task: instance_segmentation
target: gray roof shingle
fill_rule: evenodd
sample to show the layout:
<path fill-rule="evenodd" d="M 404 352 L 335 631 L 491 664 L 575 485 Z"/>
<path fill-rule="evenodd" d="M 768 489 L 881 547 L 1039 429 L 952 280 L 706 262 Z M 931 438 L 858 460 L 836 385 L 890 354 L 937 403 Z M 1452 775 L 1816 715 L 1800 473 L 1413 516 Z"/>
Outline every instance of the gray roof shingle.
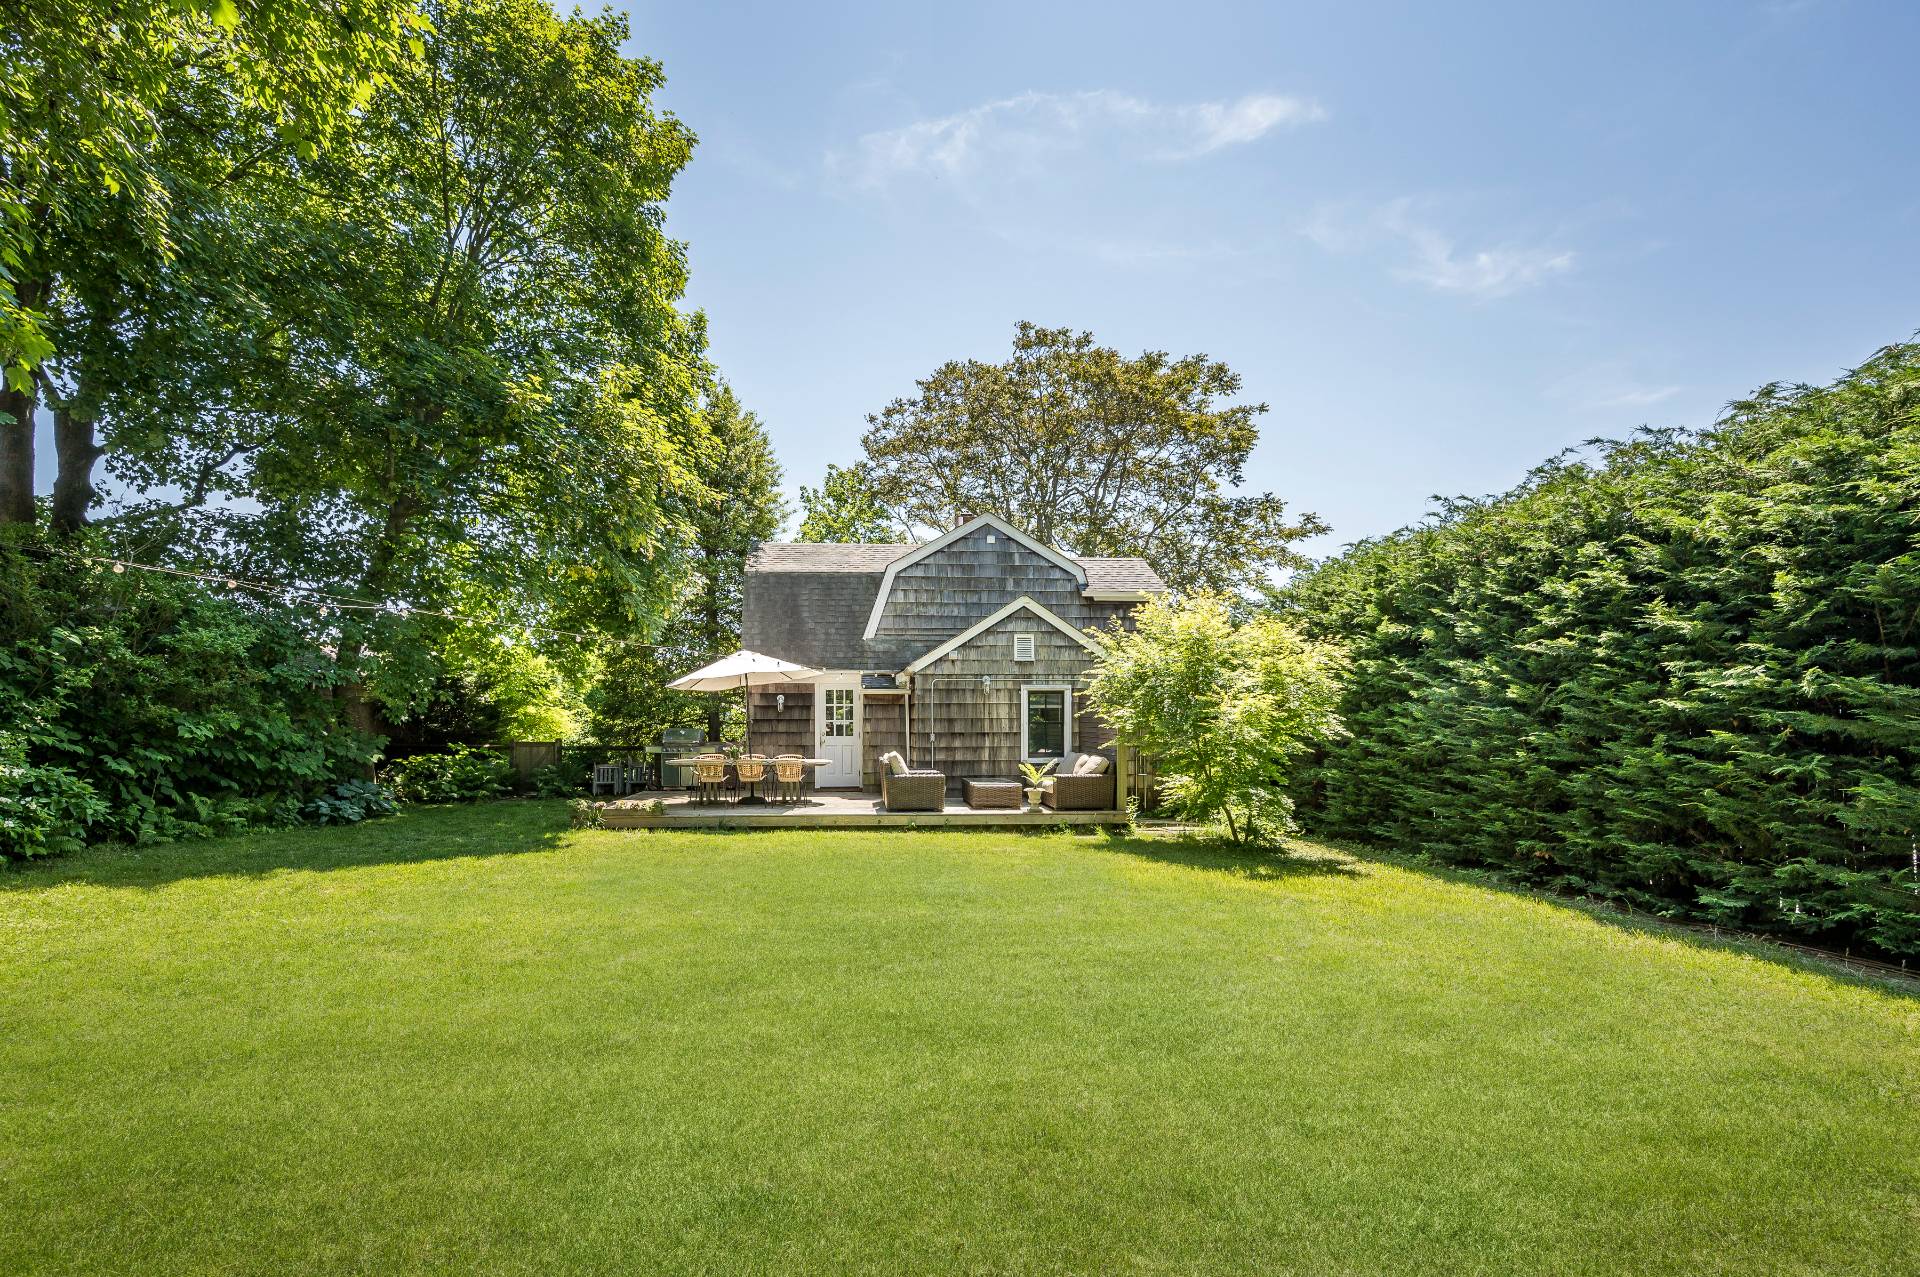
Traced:
<path fill-rule="evenodd" d="M 888 564 L 917 547 L 905 544 L 763 543 L 749 556 L 746 567 L 749 578 L 742 618 L 742 646 L 796 662 L 827 669 L 897 670 L 922 654 L 927 645 L 924 641 L 864 638 L 865 627 Z M 1090 557 L 1076 559 L 1086 570 L 1088 591 L 1164 592 L 1167 588 L 1147 562 L 1141 558 Z"/>
<path fill-rule="evenodd" d="M 1168 588 L 1146 560 L 1136 557 L 1082 557 L 1075 560 L 1087 571 L 1087 589 L 1091 591 L 1118 590 L 1137 590 L 1149 593 L 1164 593 Z"/>
<path fill-rule="evenodd" d="M 746 567 L 749 573 L 803 573 L 874 574 L 874 589 L 889 563 L 918 547 L 906 544 L 768 543 L 761 544 L 749 557 Z M 1145 559 L 1134 557 L 1071 557 L 1086 570 L 1088 591 L 1137 590 L 1150 593 L 1167 591 L 1165 585 Z"/>
<path fill-rule="evenodd" d="M 748 572 L 829 572 L 882 573 L 889 562 L 915 548 L 905 544 L 789 543 L 768 542 L 757 546 L 747 561 Z"/>

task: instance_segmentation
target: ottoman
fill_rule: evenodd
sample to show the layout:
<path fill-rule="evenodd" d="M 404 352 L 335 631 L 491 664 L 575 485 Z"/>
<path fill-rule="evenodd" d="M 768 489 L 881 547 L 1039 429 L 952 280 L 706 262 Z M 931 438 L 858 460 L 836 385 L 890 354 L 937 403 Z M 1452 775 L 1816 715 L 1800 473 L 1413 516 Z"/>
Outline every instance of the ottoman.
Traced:
<path fill-rule="evenodd" d="M 962 783 L 965 802 L 971 808 L 1020 810 L 1022 806 L 1022 788 L 1019 782 L 1010 780 L 986 780 L 964 779 Z"/>

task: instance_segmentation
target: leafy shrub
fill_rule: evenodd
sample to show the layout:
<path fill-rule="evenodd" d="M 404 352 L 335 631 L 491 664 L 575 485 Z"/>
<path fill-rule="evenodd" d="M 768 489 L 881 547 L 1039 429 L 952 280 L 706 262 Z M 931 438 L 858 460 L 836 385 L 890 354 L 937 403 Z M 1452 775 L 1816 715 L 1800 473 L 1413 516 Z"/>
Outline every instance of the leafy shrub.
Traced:
<path fill-rule="evenodd" d="M 395 757 L 442 751 L 467 741 L 551 740 L 574 733 L 576 725 L 569 682 L 553 662 L 522 644 L 508 644 L 476 626 L 422 627 L 412 633 L 420 647 L 397 660 L 392 653 L 374 669 L 368 687 L 388 727 L 388 751 Z"/>
<path fill-rule="evenodd" d="M 1172 806 L 1191 818 L 1224 823 L 1230 839 L 1249 844 L 1268 842 L 1293 829 L 1292 804 L 1284 789 L 1296 765 L 1314 745 L 1340 735 L 1342 728 L 1335 711 L 1344 661 L 1337 647 L 1308 639 L 1294 625 L 1266 615 L 1237 626 L 1225 599 L 1200 595 L 1180 602 L 1152 601 L 1137 611 L 1133 631 L 1115 628 L 1094 634 L 1098 654 L 1088 690 L 1094 708 L 1130 743 L 1155 759 Z"/>
<path fill-rule="evenodd" d="M 1429 524 L 1360 546 L 1291 584 L 1283 604 L 1313 632 L 1347 644 L 1355 674 L 1340 707 L 1353 738 L 1331 749 L 1294 790 L 1317 830 L 1387 843 L 1661 913 L 1902 956 L 1920 955 L 1920 877 L 1912 856 L 1920 799 L 1920 345 L 1893 347 L 1830 388 L 1765 388 L 1704 433 L 1654 432 L 1601 448 L 1595 460 L 1556 459 L 1502 498 L 1448 503 Z"/>
<path fill-rule="evenodd" d="M 377 782 L 360 779 L 351 779 L 340 783 L 307 803 L 300 811 L 301 818 L 311 824 L 348 824 L 395 813 L 398 808 L 397 796 L 390 787 Z"/>
<path fill-rule="evenodd" d="M 569 804 L 570 826 L 575 829 L 602 827 L 605 803 L 592 801 L 584 798 L 576 798 Z"/>
<path fill-rule="evenodd" d="M 55 854 L 78 849 L 84 842 L 82 830 L 105 815 L 105 806 L 88 783 L 65 769 L 27 764 L 22 757 L 18 737 L 14 735 L 10 758 L 0 752 L 0 858 Z M 0 738 L 0 751 L 8 748 L 6 741 Z"/>
<path fill-rule="evenodd" d="M 510 763 L 497 751 L 471 746 L 458 746 L 443 753 L 414 755 L 391 764 L 385 775 L 400 799 L 410 802 L 446 802 L 473 801 L 500 796 L 506 792 L 514 774 Z"/>
<path fill-rule="evenodd" d="M 329 693 L 339 678 L 332 660 L 284 613 L 214 595 L 198 583 L 134 572 L 115 574 L 80 557 L 71 542 L 40 543 L 18 530 L 0 549 L 0 803 L 0 855 L 40 854 L 106 838 L 143 842 L 227 832 L 295 814 L 310 799 L 366 762 L 374 742 L 345 728 Z"/>
<path fill-rule="evenodd" d="M 562 798 L 577 794 L 585 783 L 586 775 L 578 768 L 560 764 L 548 764 L 535 769 L 530 778 L 534 794 L 541 798 Z"/>

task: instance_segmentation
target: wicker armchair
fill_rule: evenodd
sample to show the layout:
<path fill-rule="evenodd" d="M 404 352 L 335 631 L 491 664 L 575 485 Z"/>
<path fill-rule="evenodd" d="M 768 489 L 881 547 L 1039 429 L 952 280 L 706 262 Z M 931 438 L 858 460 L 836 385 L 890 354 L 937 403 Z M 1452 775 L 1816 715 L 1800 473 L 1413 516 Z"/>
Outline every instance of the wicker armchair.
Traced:
<path fill-rule="evenodd" d="M 799 800 L 805 778 L 805 767 L 799 754 L 777 756 L 773 764 L 780 797 L 783 802 L 794 802 Z"/>
<path fill-rule="evenodd" d="M 766 779 L 769 773 L 768 761 L 764 755 L 751 754 L 743 756 L 736 761 L 736 775 L 743 792 L 742 797 L 751 796 Z"/>
<path fill-rule="evenodd" d="M 723 755 L 714 754 L 697 756 L 693 764 L 693 776 L 698 802 L 717 801 L 724 791 L 727 779 L 727 765 Z"/>
<path fill-rule="evenodd" d="M 933 771 L 916 771 L 894 776 L 883 764 L 881 768 L 882 806 L 888 811 L 937 812 L 943 810 L 945 801 L 946 779 L 944 774 Z"/>

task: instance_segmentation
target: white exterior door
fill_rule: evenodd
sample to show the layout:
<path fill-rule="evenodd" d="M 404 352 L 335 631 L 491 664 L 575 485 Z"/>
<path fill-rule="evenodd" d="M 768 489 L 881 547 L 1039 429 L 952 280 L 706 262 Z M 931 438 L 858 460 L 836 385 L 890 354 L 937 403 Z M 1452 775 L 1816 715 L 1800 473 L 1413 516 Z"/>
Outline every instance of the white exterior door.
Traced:
<path fill-rule="evenodd" d="M 817 755 L 828 762 L 816 772 L 816 785 L 823 788 L 858 787 L 862 781 L 858 677 L 817 681 L 815 714 Z"/>

